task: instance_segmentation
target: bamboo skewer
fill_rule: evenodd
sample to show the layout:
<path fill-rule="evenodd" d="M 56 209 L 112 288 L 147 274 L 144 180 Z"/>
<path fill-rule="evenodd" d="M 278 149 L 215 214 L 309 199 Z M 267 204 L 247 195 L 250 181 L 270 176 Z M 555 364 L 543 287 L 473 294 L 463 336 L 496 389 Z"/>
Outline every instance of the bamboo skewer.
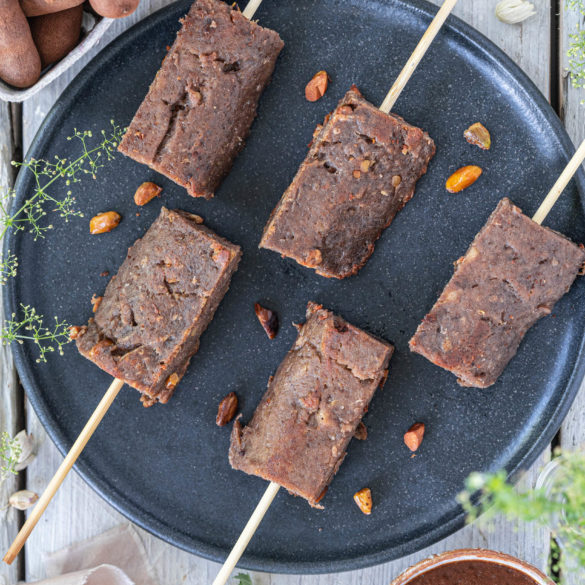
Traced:
<path fill-rule="evenodd" d="M 241 557 L 280 488 L 279 484 L 274 482 L 270 482 L 265 492 L 227 558 L 218 574 L 214 580 L 212 585 L 224 585 Z"/>
<path fill-rule="evenodd" d="M 456 4 L 458 0 L 445 0 L 421 39 L 385 98 L 379 109 L 388 114 L 442 26 Z M 231 573 L 236 566 L 264 516 L 281 486 L 274 482 L 270 482 L 264 494 L 215 579 L 212 585 L 225 585 Z M 243 14 L 250 18 L 247 13 L 249 7 L 253 4 L 260 4 L 260 0 L 251 0 Z"/>
<path fill-rule="evenodd" d="M 124 384 L 123 380 L 115 378 L 111 384 L 80 434 L 44 491 L 28 518 L 3 558 L 4 563 L 11 564 L 18 555 L 50 502 L 63 482 L 95 431 Z M 263 0 L 250 0 L 242 14 L 248 19 L 252 18 Z M 265 509 L 267 509 L 277 490 L 276 490 Z M 262 518 L 265 511 L 259 516 L 258 524 Z M 243 545 L 244 549 L 247 541 Z"/>
<path fill-rule="evenodd" d="M 280 486 L 274 482 L 270 482 L 265 492 L 214 581 L 212 585 L 225 585 L 231 573 L 237 564 L 260 523 L 279 490 Z M 541 224 L 573 176 L 577 171 L 585 159 L 585 140 L 584 140 L 561 174 L 533 217 L 534 222 Z M 451 8 L 457 0 L 447 0 L 445 4 L 450 1 Z M 398 97 L 399 91 L 394 97 Z M 445 16 L 443 14 L 443 23 Z"/>
<path fill-rule="evenodd" d="M 573 176 L 577 171 L 585 159 L 585 139 L 579 147 L 555 183 L 551 190 L 545 198 L 532 218 L 536 223 L 541 224 L 544 220 L 556 202 Z"/>
<path fill-rule="evenodd" d="M 263 0 L 249 0 L 249 1 L 246 7 L 243 11 L 242 13 L 244 17 L 246 17 L 250 21 L 259 7 L 262 1 Z"/>
<path fill-rule="evenodd" d="M 96 429 L 124 384 L 122 380 L 116 378 L 113 381 L 72 447 L 55 474 L 47 486 L 25 523 L 22 527 L 3 559 L 7 564 L 11 564 L 17 556 L 50 502 Z"/>
<path fill-rule="evenodd" d="M 457 0 L 445 0 L 408 60 L 379 108 L 383 113 L 389 113 L 412 75 L 419 64 L 423 57 L 457 2 Z"/>

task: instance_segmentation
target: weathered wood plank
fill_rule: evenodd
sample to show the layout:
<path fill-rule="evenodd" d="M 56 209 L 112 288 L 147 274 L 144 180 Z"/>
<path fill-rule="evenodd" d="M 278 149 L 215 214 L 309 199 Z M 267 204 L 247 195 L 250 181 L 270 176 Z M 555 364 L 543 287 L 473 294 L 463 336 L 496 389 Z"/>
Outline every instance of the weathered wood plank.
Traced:
<path fill-rule="evenodd" d="M 13 436 L 21 429 L 17 429 L 18 420 L 17 399 L 18 387 L 9 348 L 0 346 L 0 433 L 6 431 Z M 0 198 L 11 186 L 12 182 L 10 162 L 12 157 L 12 148 L 10 110 L 8 103 L 0 102 Z M 19 514 L 13 509 L 2 510 L 7 503 L 8 496 L 17 489 L 17 478 L 10 478 L 0 488 L 0 550 L 6 550 L 17 533 L 19 525 Z M 3 564 L 0 567 L 0 584 L 3 580 L 6 584 L 16 582 L 19 574 L 19 562 L 15 561 L 11 568 Z M 2 290 L 0 287 L 0 322 L 3 322 L 2 297 Z"/>
<path fill-rule="evenodd" d="M 520 24 L 512 25 L 503 23 L 495 17 L 495 8 L 496 2 L 472 2 L 460 1 L 454 10 L 454 14 L 475 28 L 487 37 L 525 71 L 530 78 L 545 96 L 549 96 L 550 67 L 551 59 L 550 34 L 550 7 L 548 2 L 537 2 L 537 15 Z M 435 4 L 441 4 L 441 0 L 430 0 Z"/>
<path fill-rule="evenodd" d="M 567 130 L 576 146 L 585 138 L 585 104 L 580 103 L 585 99 L 585 89 L 576 89 L 572 87 L 566 71 L 568 65 L 567 50 L 569 46 L 569 34 L 576 31 L 579 26 L 585 27 L 585 19 L 574 11 L 569 11 L 563 1 L 561 14 L 560 43 L 561 63 L 564 70 L 561 85 L 561 102 L 563 118 Z M 583 450 L 585 446 L 585 384 L 584 382 L 572 407 L 561 428 L 561 448 L 570 450 L 577 449 Z M 566 585 L 577 585 L 583 583 L 583 574 L 575 574 L 566 575 Z"/>
<path fill-rule="evenodd" d="M 402 560 L 365 570 L 334 575 L 312 576 L 291 576 L 255 574 L 255 582 L 259 585 L 277 584 L 282 585 L 351 585 L 366 582 L 386 583 L 408 565 L 425 556 L 453 548 L 481 546 L 509 552 L 541 567 L 545 566 L 548 553 L 548 532 L 500 520 L 489 530 L 474 526 L 468 527 L 440 543 Z M 62 487 L 27 544 L 26 566 L 27 578 L 33 580 L 44 576 L 41 554 L 55 550 L 72 542 L 98 533 L 122 521 L 121 516 L 109 507 L 73 473 Z M 549 23 L 548 10 L 541 11 L 538 17 L 518 27 L 511 27 L 498 22 L 493 15 L 493 5 L 486 3 L 467 3 L 461 2 L 456 13 L 491 38 L 525 69 L 543 92 L 547 94 L 550 56 L 548 39 Z M 173 548 L 142 532 L 146 546 L 163 582 L 201 585 L 210 583 L 218 569 L 218 565 L 202 560 Z M 86 60 L 24 105 L 24 121 L 25 143 L 29 144 L 40 123 L 60 93 L 87 60 Z M 35 416 L 31 413 L 28 428 L 40 437 L 39 455 L 29 472 L 29 488 L 40 491 L 61 461 L 61 457 L 47 437 Z M 142 0 L 139 14 L 130 19 L 118 22 L 108 31 L 108 40 L 138 18 L 166 3 L 162 0 Z M 527 473 L 526 481 L 531 484 L 548 454 L 544 454 L 540 462 Z"/>

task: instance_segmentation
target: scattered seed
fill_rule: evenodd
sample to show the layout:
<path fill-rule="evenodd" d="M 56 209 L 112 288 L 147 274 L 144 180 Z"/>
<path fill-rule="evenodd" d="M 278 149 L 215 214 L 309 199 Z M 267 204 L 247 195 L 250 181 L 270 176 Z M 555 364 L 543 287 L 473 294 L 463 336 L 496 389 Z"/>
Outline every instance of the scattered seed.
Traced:
<path fill-rule="evenodd" d="M 264 329 L 269 339 L 274 339 L 278 331 L 279 326 L 279 322 L 277 313 L 264 307 L 257 303 L 255 303 L 254 307 L 257 318 Z"/>
<path fill-rule="evenodd" d="M 353 498 L 355 502 L 361 511 L 366 515 L 370 515 L 372 510 L 372 497 L 370 488 L 363 488 L 354 494 Z"/>

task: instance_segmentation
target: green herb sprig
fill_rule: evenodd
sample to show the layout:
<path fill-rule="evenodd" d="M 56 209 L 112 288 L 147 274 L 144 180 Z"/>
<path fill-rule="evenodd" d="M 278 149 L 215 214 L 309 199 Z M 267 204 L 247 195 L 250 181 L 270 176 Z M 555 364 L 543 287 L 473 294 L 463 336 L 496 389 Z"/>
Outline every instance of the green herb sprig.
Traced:
<path fill-rule="evenodd" d="M 8 432 L 4 431 L 0 436 L 0 486 L 9 476 L 17 474 L 16 467 L 18 463 L 21 452 L 21 447 L 19 442 L 16 438 L 12 438 Z"/>
<path fill-rule="evenodd" d="M 562 567 L 566 568 L 565 556 L 569 559 L 571 564 L 585 569 L 585 454 L 577 452 L 564 452 L 556 451 L 562 470 L 558 481 L 554 481 L 550 489 L 528 489 L 519 491 L 507 482 L 507 474 L 503 471 L 488 474 L 474 473 L 469 476 L 466 482 L 466 489 L 458 498 L 467 513 L 468 521 L 473 521 L 482 513 L 481 521 L 488 521 L 498 515 L 503 515 L 509 518 L 549 527 L 562 544 Z M 472 503 L 472 495 L 481 492 L 481 501 L 476 507 Z"/>
<path fill-rule="evenodd" d="M 88 175 L 95 180 L 97 171 L 108 161 L 114 158 L 117 146 L 124 131 L 111 120 L 112 127 L 108 134 L 104 129 L 96 145 L 90 146 L 89 141 L 94 137 L 90 130 L 82 131 L 75 129 L 73 135 L 66 140 L 78 140 L 83 154 L 72 160 L 56 156 L 53 162 L 42 159 L 31 159 L 22 163 L 12 162 L 14 166 L 33 172 L 34 178 L 33 194 L 15 211 L 11 212 L 10 205 L 15 193 L 9 190 L 0 200 L 0 240 L 10 228 L 17 230 L 28 230 L 36 240 L 43 237 L 47 231 L 53 228 L 52 224 L 45 225 L 42 220 L 50 211 L 55 212 L 67 222 L 72 216 L 83 217 L 83 213 L 76 208 L 76 200 L 70 188 L 72 184 L 80 182 L 83 175 Z M 51 195 L 51 188 L 59 181 L 63 181 L 66 191 L 64 196 Z M 2 265 L 2 274 L 8 272 L 5 258 Z"/>
<path fill-rule="evenodd" d="M 24 171 L 33 173 L 34 183 L 32 195 L 17 209 L 11 210 L 15 194 L 12 189 L 0 195 L 0 242 L 10 229 L 30 232 L 34 239 L 44 238 L 47 231 L 54 226 L 44 220 L 49 213 L 55 213 L 67 223 L 71 217 L 83 217 L 83 213 L 77 208 L 71 187 L 85 176 L 95 179 L 98 171 L 109 161 L 113 159 L 124 131 L 112 119 L 110 131 L 101 130 L 96 142 L 92 132 L 74 130 L 74 134 L 66 139 L 78 141 L 82 153 L 73 159 L 55 156 L 53 161 L 34 159 L 12 164 Z M 38 362 L 46 362 L 47 354 L 56 351 L 62 355 L 64 345 L 71 341 L 69 334 L 70 325 L 54 316 L 54 324 L 47 325 L 33 307 L 21 304 L 21 315 L 12 314 L 0 329 L 0 339 L 3 345 L 15 342 L 22 343 L 26 340 L 33 340 L 39 352 Z M 19 263 L 17 256 L 9 251 L 0 259 L 0 287 L 16 275 Z"/>
<path fill-rule="evenodd" d="M 5 285 L 9 278 L 16 276 L 17 269 L 18 265 L 18 261 L 17 257 L 8 250 L 7 254 L 4 257 L 1 265 L 0 266 L 0 286 Z"/>
<path fill-rule="evenodd" d="M 567 0 L 566 5 L 568 9 L 576 11 L 582 17 L 582 21 L 575 32 L 569 34 L 569 47 L 567 51 L 569 70 L 572 86 L 576 89 L 585 88 L 585 25 L 582 23 L 585 18 L 585 0 Z"/>
<path fill-rule="evenodd" d="M 237 584 L 238 585 L 253 585 L 252 579 L 251 578 L 249 574 L 239 573 L 235 576 L 235 577 Z"/>
<path fill-rule="evenodd" d="M 71 341 L 69 330 L 72 326 L 54 316 L 54 324 L 48 328 L 44 323 L 43 316 L 38 314 L 35 308 L 28 305 L 21 304 L 22 317 L 17 320 L 14 312 L 10 319 L 5 320 L 4 326 L 0 332 L 3 345 L 15 342 L 22 344 L 26 339 L 34 342 L 39 352 L 37 363 L 46 361 L 46 354 L 56 351 L 63 356 L 63 346 Z"/>

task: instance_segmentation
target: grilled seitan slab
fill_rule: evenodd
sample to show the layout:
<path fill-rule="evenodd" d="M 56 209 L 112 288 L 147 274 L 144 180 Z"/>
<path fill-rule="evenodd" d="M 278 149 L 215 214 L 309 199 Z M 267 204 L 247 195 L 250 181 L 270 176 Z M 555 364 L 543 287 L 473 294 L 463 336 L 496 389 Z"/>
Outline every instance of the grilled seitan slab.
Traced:
<path fill-rule="evenodd" d="M 249 424 L 243 428 L 237 419 L 233 428 L 229 456 L 232 467 L 277 483 L 294 494 L 305 497 L 312 506 L 317 505 L 345 457 L 347 447 L 376 389 L 385 382 L 389 360 L 393 352 L 393 346 L 372 336 L 348 323 L 319 305 L 309 303 L 306 323 L 299 327 L 299 334 L 296 341 L 269 382 L 267 390 Z"/>
<path fill-rule="evenodd" d="M 504 197 L 476 237 L 465 255 L 456 262 L 454 274 L 430 312 L 426 315 L 410 342 L 411 350 L 424 356 L 432 362 L 454 373 L 461 385 L 483 388 L 493 384 L 515 354 L 521 341 L 528 329 L 542 317 L 550 314 L 555 304 L 569 289 L 585 262 L 585 250 L 558 233 L 534 222 L 508 199 Z"/>
<path fill-rule="evenodd" d="M 121 152 L 163 174 L 185 188 L 191 196 L 210 198 L 230 169 L 236 156 L 243 147 L 256 113 L 260 96 L 269 82 L 283 43 L 277 33 L 248 20 L 237 10 L 220 0 L 196 0 L 182 22 L 182 27 L 119 146 Z"/>
<path fill-rule="evenodd" d="M 418 179 L 425 173 L 429 162 L 435 152 L 435 145 L 426 132 L 408 124 L 399 116 L 384 113 L 363 98 L 358 89 L 352 86 L 316 136 L 306 158 L 269 219 L 259 246 L 272 250 L 292 259 L 326 277 L 343 278 L 357 273 L 373 252 L 375 243 L 385 228 L 389 226 L 397 213 L 413 196 Z"/>
<path fill-rule="evenodd" d="M 220 237 L 201 224 L 201 218 L 182 211 L 163 208 L 159 216 L 142 238 L 133 245 L 118 272 L 110 281 L 95 315 L 79 333 L 76 340 L 79 352 L 104 370 L 142 392 L 142 401 L 146 407 L 158 401 L 164 403 L 168 401 L 188 366 L 190 359 L 198 350 L 200 336 L 210 323 L 219 304 L 229 288 L 230 280 L 237 267 L 241 254 L 239 247 Z"/>

